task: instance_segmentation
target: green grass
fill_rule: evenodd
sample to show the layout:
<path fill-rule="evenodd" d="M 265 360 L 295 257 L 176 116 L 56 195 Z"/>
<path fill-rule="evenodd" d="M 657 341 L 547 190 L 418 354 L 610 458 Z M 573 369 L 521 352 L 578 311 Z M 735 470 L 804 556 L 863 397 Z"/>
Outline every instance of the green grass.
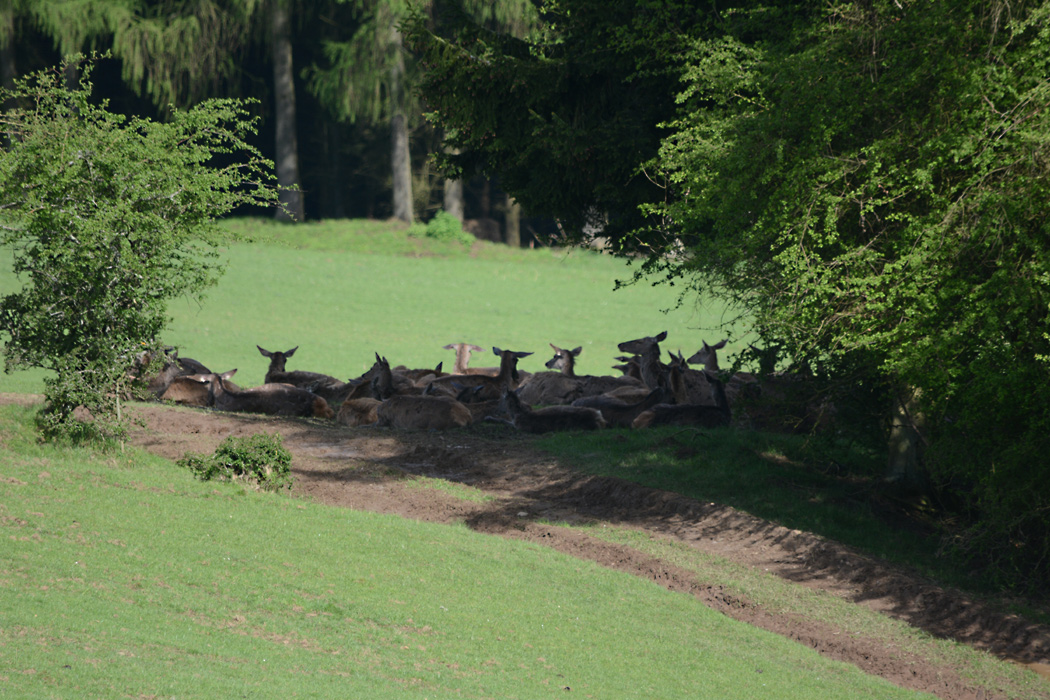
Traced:
<path fill-rule="evenodd" d="M 577 366 L 578 373 L 607 374 L 617 355 L 616 343 L 668 330 L 667 349 L 691 354 L 706 340 L 723 337 L 724 331 L 711 330 L 723 321 L 722 308 L 677 307 L 677 289 L 643 283 L 613 292 L 616 279 L 628 279 L 634 271 L 625 262 L 591 252 L 551 249 L 517 250 L 481 241 L 471 248 L 409 235 L 406 227 L 384 222 L 346 221 L 288 226 L 253 218 L 223 223 L 257 242 L 237 244 L 228 249 L 229 271 L 201 304 L 182 297 L 168 305 L 172 321 L 163 339 L 217 372 L 238 368 L 237 382 L 245 387 L 261 383 L 267 367 L 255 344 L 274 351 L 300 346 L 287 368 L 321 372 L 345 379 L 358 376 L 370 367 L 377 351 L 393 363 L 417 367 L 451 366 L 455 356 L 441 347 L 460 341 L 536 353 L 520 362 L 521 369 L 540 372 L 552 354 L 548 342 L 564 347 L 584 347 Z M 43 389 L 39 371 L 0 376 L 0 391 L 35 394 Z M 0 251 L 0 295 L 17 289 L 18 281 L 10 271 L 10 251 Z M 474 366 L 496 366 L 496 357 L 490 353 L 471 359 Z M 742 340 L 726 349 L 727 356 L 743 348 Z"/>
<path fill-rule="evenodd" d="M 638 698 L 900 698 L 917 696 L 772 634 L 730 620 L 685 595 L 536 546 L 481 535 L 467 530 L 324 506 L 228 484 L 199 483 L 169 462 L 133 450 L 123 455 L 37 444 L 28 407 L 0 406 L 0 440 L 6 457 L 0 486 L 0 677 L 5 697 L 390 697 L 534 698 L 555 696 Z"/>

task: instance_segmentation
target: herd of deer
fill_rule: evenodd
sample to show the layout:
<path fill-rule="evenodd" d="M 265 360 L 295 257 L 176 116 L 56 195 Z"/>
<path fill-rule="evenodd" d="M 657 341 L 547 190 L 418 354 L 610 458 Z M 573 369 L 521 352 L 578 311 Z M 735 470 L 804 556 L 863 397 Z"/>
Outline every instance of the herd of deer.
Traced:
<path fill-rule="evenodd" d="M 575 374 L 575 361 L 582 348 L 568 350 L 552 345 L 554 356 L 545 364 L 549 371 L 530 374 L 517 370 L 517 361 L 533 353 L 491 348 L 500 361 L 499 367 L 477 368 L 468 366 L 472 353 L 483 352 L 483 348 L 467 343 L 448 344 L 444 349 L 456 351 L 453 372 L 443 373 L 441 362 L 433 370 L 412 370 L 402 367 L 391 368 L 386 358 L 376 353 L 374 365 L 360 377 L 345 382 L 325 374 L 303 371 L 287 371 L 286 364 L 299 347 L 283 352 L 257 348 L 270 362 L 263 386 L 243 390 L 231 381 L 236 369 L 216 375 L 196 360 L 169 355 L 160 371 L 144 380 L 149 394 L 161 400 L 219 410 L 332 419 L 349 426 L 373 425 L 412 430 L 439 430 L 466 426 L 479 421 L 500 421 L 525 432 L 536 433 L 563 430 L 592 430 L 607 427 L 643 427 L 673 424 L 713 428 L 728 426 L 734 417 L 730 407 L 735 398 L 755 393 L 759 384 L 756 376 L 738 372 L 723 382 L 716 354 L 727 342 L 704 346 L 689 359 L 671 353 L 669 363 L 662 362 L 660 345 L 668 334 L 664 333 L 620 343 L 620 376 L 583 376 Z"/>

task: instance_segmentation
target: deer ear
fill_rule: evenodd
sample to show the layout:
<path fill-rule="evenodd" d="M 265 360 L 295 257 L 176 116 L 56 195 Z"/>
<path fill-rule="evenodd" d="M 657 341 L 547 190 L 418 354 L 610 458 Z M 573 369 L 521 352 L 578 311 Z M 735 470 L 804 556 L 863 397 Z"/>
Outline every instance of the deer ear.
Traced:
<path fill-rule="evenodd" d="M 295 353 L 299 346 L 295 346 L 295 347 L 289 350 L 284 353 L 286 357 L 291 357 Z"/>
<path fill-rule="evenodd" d="M 497 347 L 494 346 L 492 349 L 494 354 L 498 356 L 502 355 L 502 351 Z"/>
<path fill-rule="evenodd" d="M 453 344 L 444 345 L 442 349 L 451 350 L 455 350 L 456 346 Z"/>
<path fill-rule="evenodd" d="M 570 352 L 573 357 L 578 356 L 582 351 L 582 346 L 580 346 L 570 351 Z"/>
<path fill-rule="evenodd" d="M 725 347 L 728 341 L 728 339 L 724 339 L 712 347 L 717 350 Z"/>
<path fill-rule="evenodd" d="M 262 346 L 257 345 L 257 347 L 260 353 L 264 356 L 269 358 L 272 357 L 272 352 L 268 351 L 261 347 Z"/>
<path fill-rule="evenodd" d="M 514 352 L 515 356 L 520 359 L 529 356 L 533 354 L 532 352 Z"/>
<path fill-rule="evenodd" d="M 666 339 L 667 335 L 667 331 L 664 331 L 655 337 L 655 341 L 662 342 Z"/>
<path fill-rule="evenodd" d="M 220 379 L 228 379 L 234 375 L 237 371 L 237 369 L 235 368 L 219 375 Z"/>

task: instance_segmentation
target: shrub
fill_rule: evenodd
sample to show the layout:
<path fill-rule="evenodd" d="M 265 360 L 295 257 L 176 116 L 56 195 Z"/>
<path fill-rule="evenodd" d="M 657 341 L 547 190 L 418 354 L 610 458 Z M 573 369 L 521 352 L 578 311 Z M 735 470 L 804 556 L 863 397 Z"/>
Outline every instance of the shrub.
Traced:
<path fill-rule="evenodd" d="M 20 291 L 0 298 L 0 338 L 5 337 L 6 370 L 41 367 L 55 374 L 45 381 L 47 400 L 41 423 L 48 437 L 96 434 L 123 437 L 127 426 L 119 405 L 135 360 L 143 350 L 157 350 L 157 339 L 166 324 L 166 303 L 179 296 L 199 297 L 224 269 L 215 248 L 230 238 L 215 225 L 215 219 L 242 204 L 265 205 L 276 201 L 271 164 L 246 142 L 256 127 L 239 101 L 210 99 L 186 111 L 175 110 L 166 124 L 115 114 L 92 99 L 91 62 L 86 62 L 77 87 L 66 86 L 62 67 L 40 72 L 0 91 L 0 99 L 20 105 L 3 113 L 2 122 L 9 139 L 0 148 L 0 244 L 14 250 L 14 271 L 22 282 Z M 93 421 L 87 429 L 73 413 L 82 406 Z"/>
<path fill-rule="evenodd" d="M 293 480 L 290 472 L 291 454 L 284 448 L 280 434 L 257 434 L 245 438 L 227 437 L 210 457 L 188 452 L 177 464 L 191 470 L 198 479 L 206 481 L 216 478 L 222 480 L 245 480 L 263 490 L 276 491 L 282 488 L 291 488 Z"/>
<path fill-rule="evenodd" d="M 475 241 L 474 236 L 464 230 L 460 221 L 450 213 L 440 210 L 436 214 L 425 226 L 424 236 L 442 241 L 453 241 L 469 246 Z"/>

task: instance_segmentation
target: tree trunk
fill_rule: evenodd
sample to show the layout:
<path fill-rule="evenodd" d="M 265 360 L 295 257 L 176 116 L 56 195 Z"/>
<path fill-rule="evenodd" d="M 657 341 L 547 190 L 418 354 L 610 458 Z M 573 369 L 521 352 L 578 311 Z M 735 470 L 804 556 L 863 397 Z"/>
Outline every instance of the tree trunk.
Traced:
<path fill-rule="evenodd" d="M 276 155 L 275 160 L 280 204 L 275 213 L 275 219 L 284 221 L 293 220 L 302 221 L 305 217 L 302 193 L 299 188 L 300 181 L 296 129 L 295 99 L 290 20 L 288 8 L 284 0 L 272 0 L 272 40 L 273 48 L 276 140 Z"/>
<path fill-rule="evenodd" d="M 520 226 L 521 208 L 517 201 L 509 195 L 506 196 L 505 219 L 505 242 L 509 247 L 516 248 L 521 247 Z"/>
<path fill-rule="evenodd" d="M 464 201 L 463 182 L 460 180 L 444 180 L 444 196 L 443 207 L 446 212 L 453 215 L 462 223 L 464 219 Z"/>
<path fill-rule="evenodd" d="M 13 43 L 14 39 L 13 34 L 4 38 L 3 44 L 0 48 L 0 79 L 4 88 L 10 90 L 14 88 L 14 81 L 18 74 Z M 2 106 L 4 111 L 11 111 L 17 107 L 17 101 L 10 97 Z M 10 147 L 12 135 L 8 132 L 4 132 L 2 146 Z"/>
<path fill-rule="evenodd" d="M 392 117 L 391 118 L 391 155 L 393 198 L 393 217 L 410 224 L 414 219 L 412 198 L 411 165 L 408 137 L 407 120 L 404 111 L 403 79 L 405 67 L 402 52 L 402 36 L 396 25 L 392 29 L 392 49 L 396 55 L 391 64 L 390 84 Z"/>
<path fill-rule="evenodd" d="M 888 460 L 885 480 L 897 487 L 907 491 L 923 491 L 927 485 L 927 476 L 923 463 L 923 454 L 925 450 L 925 418 L 918 405 L 921 391 L 913 387 L 905 387 L 894 400 L 891 413 L 890 435 L 888 445 Z"/>

